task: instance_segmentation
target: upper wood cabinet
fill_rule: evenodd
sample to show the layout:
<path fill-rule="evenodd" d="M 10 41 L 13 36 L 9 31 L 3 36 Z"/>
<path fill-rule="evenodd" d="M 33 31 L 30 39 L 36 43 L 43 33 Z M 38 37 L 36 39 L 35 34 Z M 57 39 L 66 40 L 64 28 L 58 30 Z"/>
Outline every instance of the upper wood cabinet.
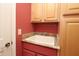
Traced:
<path fill-rule="evenodd" d="M 58 4 L 55 4 L 49 3 L 47 4 L 43 4 L 44 10 L 43 8 L 44 12 L 44 20 L 49 22 L 50 21 L 56 21 L 58 17 L 57 14 L 58 16 L 58 11 L 57 7 L 58 9 Z"/>
<path fill-rule="evenodd" d="M 65 14 L 69 15 L 67 14 L 72 15 L 78 15 L 79 13 L 79 3 L 64 3 L 66 4 L 61 4 L 61 9 L 62 9 L 61 13 Z"/>
<path fill-rule="evenodd" d="M 41 4 L 36 3 L 32 3 L 34 4 L 31 4 L 31 21 L 33 21 L 40 22 L 42 19 L 42 4 L 40 3 Z"/>
<path fill-rule="evenodd" d="M 75 10 L 79 9 L 79 3 L 69 3 L 71 4 L 66 4 L 68 5 L 68 9 L 71 10 Z"/>
<path fill-rule="evenodd" d="M 52 22 L 56 21 L 57 23 L 58 19 L 58 4 L 53 3 L 55 4 L 51 3 L 43 3 L 45 4 L 41 3 L 42 4 L 37 3 L 33 3 L 31 6 L 31 11 L 32 9 L 31 14 L 31 21 L 36 22 Z"/>

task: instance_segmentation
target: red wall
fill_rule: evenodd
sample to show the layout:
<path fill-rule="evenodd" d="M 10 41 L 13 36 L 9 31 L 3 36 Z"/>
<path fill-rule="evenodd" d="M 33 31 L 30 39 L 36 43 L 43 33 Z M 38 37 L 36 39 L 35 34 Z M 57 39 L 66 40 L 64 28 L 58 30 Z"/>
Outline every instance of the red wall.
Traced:
<path fill-rule="evenodd" d="M 31 4 L 29 3 L 25 4 L 27 3 L 16 3 L 16 54 L 17 56 L 22 55 L 22 50 L 21 46 L 22 48 L 21 44 L 22 36 L 20 35 L 19 37 L 17 33 L 19 32 L 17 32 L 18 28 L 21 28 L 22 30 L 22 34 L 30 32 L 33 32 L 32 24 L 30 23 L 31 15 Z"/>
<path fill-rule="evenodd" d="M 39 24 L 34 24 L 34 31 L 37 32 L 44 32 L 53 33 L 57 34 L 58 32 L 58 23 L 37 23 Z"/>
<path fill-rule="evenodd" d="M 31 14 L 31 4 L 29 3 L 17 3 L 16 6 L 16 11 L 17 15 L 16 13 L 17 22 L 17 26 L 18 28 L 22 28 L 22 32 L 23 34 L 26 33 L 34 31 L 33 30 L 31 22 L 30 24 Z"/>
<path fill-rule="evenodd" d="M 16 54 L 17 56 L 21 56 L 22 54 L 22 45 L 21 44 L 22 38 L 21 34 L 20 37 L 17 33 L 19 32 L 17 32 L 18 28 L 21 28 L 22 30 L 22 34 L 31 32 L 35 31 L 33 32 L 43 32 L 56 33 L 58 32 L 58 23 L 46 23 L 42 24 L 44 23 L 38 24 L 33 24 L 33 28 L 31 22 L 30 23 L 31 18 L 31 4 L 29 3 L 17 3 L 16 6 Z"/>

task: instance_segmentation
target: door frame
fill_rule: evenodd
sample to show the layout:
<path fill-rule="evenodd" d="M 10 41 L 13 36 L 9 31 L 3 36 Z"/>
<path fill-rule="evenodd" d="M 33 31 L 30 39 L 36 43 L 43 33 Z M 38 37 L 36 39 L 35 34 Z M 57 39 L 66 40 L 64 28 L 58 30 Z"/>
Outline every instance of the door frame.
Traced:
<path fill-rule="evenodd" d="M 12 56 L 16 56 L 16 3 L 12 3 L 12 16 L 13 14 L 12 19 Z"/>

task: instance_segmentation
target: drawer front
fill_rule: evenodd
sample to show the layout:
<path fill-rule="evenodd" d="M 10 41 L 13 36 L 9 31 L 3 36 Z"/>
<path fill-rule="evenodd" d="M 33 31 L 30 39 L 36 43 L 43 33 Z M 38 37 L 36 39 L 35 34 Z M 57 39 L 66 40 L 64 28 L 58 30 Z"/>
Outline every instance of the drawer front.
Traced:
<path fill-rule="evenodd" d="M 56 56 L 57 54 L 57 50 L 55 49 L 45 47 L 33 44 L 29 43 L 23 42 L 23 48 L 28 49 L 32 51 L 34 51 L 41 54 L 49 56 Z"/>
<path fill-rule="evenodd" d="M 23 56 L 35 56 L 35 53 L 25 49 L 23 49 Z"/>

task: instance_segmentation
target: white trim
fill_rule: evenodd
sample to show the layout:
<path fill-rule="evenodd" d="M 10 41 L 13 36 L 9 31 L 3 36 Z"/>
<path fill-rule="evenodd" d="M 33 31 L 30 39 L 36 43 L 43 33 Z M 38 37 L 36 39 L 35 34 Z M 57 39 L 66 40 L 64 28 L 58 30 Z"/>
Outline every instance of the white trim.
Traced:
<path fill-rule="evenodd" d="M 16 56 L 16 3 L 12 3 L 12 43 L 13 41 L 12 48 L 12 56 Z"/>

